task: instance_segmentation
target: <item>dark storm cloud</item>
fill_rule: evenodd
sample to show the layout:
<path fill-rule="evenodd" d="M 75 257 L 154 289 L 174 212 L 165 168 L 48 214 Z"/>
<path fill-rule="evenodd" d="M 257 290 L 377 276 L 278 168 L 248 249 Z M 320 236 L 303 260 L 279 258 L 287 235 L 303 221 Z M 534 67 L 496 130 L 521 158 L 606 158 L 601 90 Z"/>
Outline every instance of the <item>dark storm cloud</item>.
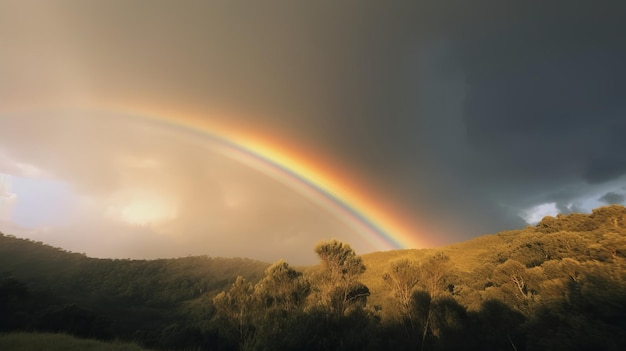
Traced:
<path fill-rule="evenodd" d="M 468 80 L 468 96 L 465 115 L 470 145 L 486 151 L 486 161 L 502 163 L 506 171 L 524 177 L 530 182 L 546 183 L 549 177 L 559 180 L 583 177 L 589 182 L 602 182 L 616 178 L 624 173 L 623 141 L 626 86 L 626 68 L 622 63 L 626 58 L 626 45 L 619 33 L 624 33 L 623 7 L 604 7 L 605 2 L 554 8 L 537 8 L 538 12 L 505 17 L 505 25 L 489 27 L 481 39 L 466 44 L 464 62 Z"/>
<path fill-rule="evenodd" d="M 467 79 L 467 91 L 464 113 L 468 145 L 478 151 L 473 167 L 481 176 L 474 182 L 493 198 L 517 207 L 555 201 L 559 211 L 579 210 L 571 202 L 582 198 L 589 189 L 583 184 L 599 184 L 617 179 L 626 172 L 624 121 L 626 114 L 626 67 L 621 63 L 626 61 L 626 43 L 619 33 L 624 33 L 624 6 L 614 2 L 576 2 L 554 6 L 518 6 L 513 12 L 495 8 L 490 21 L 475 22 L 477 30 L 463 34 L 460 49 L 462 65 Z"/>
<path fill-rule="evenodd" d="M 408 8 L 390 10 L 394 15 L 375 15 L 375 29 L 364 29 L 358 60 L 351 51 L 343 54 L 358 63 L 342 71 L 332 92 L 338 96 L 333 112 L 342 117 L 335 121 L 339 128 L 330 128 L 331 144 L 351 162 L 355 162 L 377 183 L 385 183 L 389 192 L 407 201 L 421 222 L 444 216 L 456 225 L 452 229 L 438 222 L 437 229 L 460 236 L 517 227 L 523 224 L 519 210 L 546 202 L 555 202 L 562 210 L 579 208 L 572 204 L 590 191 L 584 184 L 599 184 L 617 179 L 626 172 L 624 120 L 626 116 L 626 45 L 621 33 L 626 32 L 624 7 L 617 2 L 568 2 L 556 3 L 479 1 L 451 6 L 423 2 Z M 344 136 L 349 129 L 349 142 Z"/>
<path fill-rule="evenodd" d="M 611 204 L 623 204 L 625 200 L 625 196 L 623 194 L 619 194 L 614 192 L 608 192 L 599 199 L 599 201 L 603 202 L 610 205 Z"/>
<path fill-rule="evenodd" d="M 570 2 L 551 7 L 548 3 L 535 6 L 525 2 L 511 8 L 507 5 L 485 6 L 477 11 L 470 11 L 449 27 L 459 29 L 453 36 L 458 61 L 466 80 L 463 119 L 466 130 L 466 147 L 472 150 L 468 155 L 473 162 L 465 170 L 474 177 L 467 182 L 468 186 L 477 188 L 490 199 L 517 208 L 545 202 L 565 203 L 585 194 L 586 188 L 572 190 L 572 185 L 582 182 L 598 184 L 617 179 L 626 172 L 624 153 L 624 120 L 626 112 L 626 68 L 621 62 L 626 61 L 626 43 L 619 33 L 624 33 L 624 7 L 617 2 Z"/>

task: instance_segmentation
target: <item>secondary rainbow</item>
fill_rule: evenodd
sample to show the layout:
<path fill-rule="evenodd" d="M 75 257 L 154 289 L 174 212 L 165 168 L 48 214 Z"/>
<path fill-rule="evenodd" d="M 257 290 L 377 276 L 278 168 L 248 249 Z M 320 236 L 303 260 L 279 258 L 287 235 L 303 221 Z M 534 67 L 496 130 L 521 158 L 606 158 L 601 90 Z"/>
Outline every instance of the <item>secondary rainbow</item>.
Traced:
<path fill-rule="evenodd" d="M 227 155 L 247 164 L 287 185 L 329 211 L 357 231 L 363 238 L 381 249 L 415 248 L 421 246 L 415 238 L 415 233 L 408 230 L 389 214 L 374 205 L 374 200 L 367 197 L 361 192 L 336 178 L 331 170 L 293 153 L 267 140 L 229 128 L 207 123 L 206 119 L 189 117 L 167 117 L 156 114 L 140 114 L 133 113 L 125 115 L 158 122 L 197 133 L 224 146 Z"/>

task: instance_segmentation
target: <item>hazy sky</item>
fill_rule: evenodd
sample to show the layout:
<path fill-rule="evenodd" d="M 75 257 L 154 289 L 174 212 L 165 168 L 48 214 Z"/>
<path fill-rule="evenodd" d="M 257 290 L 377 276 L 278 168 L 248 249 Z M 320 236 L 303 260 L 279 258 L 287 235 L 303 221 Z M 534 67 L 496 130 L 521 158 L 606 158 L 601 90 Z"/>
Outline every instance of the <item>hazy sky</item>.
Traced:
<path fill-rule="evenodd" d="M 199 132 L 177 126 L 190 118 L 244 135 L 259 135 L 283 151 L 331 170 L 385 213 L 414 233 L 415 243 L 432 247 L 502 230 L 520 228 L 549 214 L 584 211 L 609 203 L 625 203 L 626 187 L 626 8 L 621 1 L 308 1 L 0 1 L 0 231 L 100 257 L 171 257 L 200 254 L 251 257 L 273 262 L 281 257 L 298 264 L 314 262 L 313 244 L 334 237 L 347 241 L 361 253 L 384 248 L 355 231 L 347 219 L 314 201 L 299 185 L 228 153 L 224 146 Z M 141 116 L 156 116 L 170 122 L 159 122 Z"/>

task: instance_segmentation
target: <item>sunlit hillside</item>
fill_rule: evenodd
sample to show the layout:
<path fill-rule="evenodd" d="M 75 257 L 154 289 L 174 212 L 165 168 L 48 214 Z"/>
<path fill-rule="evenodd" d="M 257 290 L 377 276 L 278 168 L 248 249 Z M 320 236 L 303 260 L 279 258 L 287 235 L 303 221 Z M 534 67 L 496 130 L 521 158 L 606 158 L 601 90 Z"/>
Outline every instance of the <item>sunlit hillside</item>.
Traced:
<path fill-rule="evenodd" d="M 550 270 L 552 265 L 565 259 L 573 259 L 589 265 L 597 264 L 609 270 L 615 270 L 617 276 L 626 277 L 626 270 L 623 259 L 626 255 L 626 208 L 615 205 L 596 209 L 589 215 L 576 213 L 554 217 L 546 217 L 535 226 L 529 226 L 523 229 L 507 231 L 479 237 L 463 242 L 435 249 L 407 250 L 371 253 L 362 256 L 368 268 L 362 279 L 372 290 L 371 302 L 379 303 L 392 294 L 388 286 L 380 278 L 397 260 L 408 259 L 423 263 L 436 254 L 442 254 L 447 257 L 449 270 L 453 273 L 447 282 L 458 289 L 472 281 L 476 283 L 482 278 L 481 284 L 493 286 L 491 279 L 497 271 L 498 267 L 510 259 L 520 262 L 529 269 L 545 266 Z M 467 295 L 457 290 L 453 295 L 469 307 L 477 308 L 477 304 L 471 304 Z M 484 295 L 489 289 L 480 291 Z"/>

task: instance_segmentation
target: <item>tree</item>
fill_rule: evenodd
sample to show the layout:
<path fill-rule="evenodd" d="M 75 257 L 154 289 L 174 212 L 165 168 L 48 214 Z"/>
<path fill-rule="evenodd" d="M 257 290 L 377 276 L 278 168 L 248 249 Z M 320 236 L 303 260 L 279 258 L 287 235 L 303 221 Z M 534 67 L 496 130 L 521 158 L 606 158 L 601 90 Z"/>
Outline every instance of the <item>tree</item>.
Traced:
<path fill-rule="evenodd" d="M 527 268 L 517 260 L 509 259 L 498 267 L 496 271 L 496 277 L 499 279 L 500 287 L 503 291 L 516 298 L 509 302 L 517 307 L 522 311 L 528 315 L 533 311 L 534 305 L 539 300 L 539 290 L 542 282 L 546 280 L 546 276 L 541 266 L 531 268 Z"/>
<path fill-rule="evenodd" d="M 442 252 L 438 252 L 430 257 L 427 261 L 422 264 L 421 269 L 425 286 L 428 293 L 430 294 L 431 298 L 436 298 L 445 290 L 444 285 L 451 269 L 451 266 L 449 262 L 449 257 Z"/>
<path fill-rule="evenodd" d="M 244 349 L 254 336 L 254 330 L 252 322 L 254 303 L 254 289 L 251 283 L 248 283 L 243 277 L 238 276 L 231 288 L 228 292 L 221 292 L 213 299 L 213 303 L 218 313 L 218 316 L 233 326 L 237 330 L 241 350 Z"/>
<path fill-rule="evenodd" d="M 603 239 L 599 242 L 608 254 L 613 261 L 617 261 L 620 258 L 626 258 L 626 233 L 623 229 L 619 232 L 611 232 L 603 234 Z"/>
<path fill-rule="evenodd" d="M 414 260 L 404 259 L 392 263 L 389 271 L 383 275 L 383 278 L 391 288 L 397 303 L 404 328 L 407 335 L 410 349 L 414 349 L 419 345 L 423 349 L 429 332 L 437 337 L 442 334 L 449 324 L 453 324 L 452 319 L 453 314 L 450 309 L 452 298 L 441 298 L 446 280 L 450 271 L 449 257 L 439 251 L 419 266 Z M 416 290 L 419 282 L 425 290 Z"/>
<path fill-rule="evenodd" d="M 284 260 L 280 260 L 268 268 L 265 272 L 265 277 L 255 286 L 255 292 L 261 300 L 265 308 L 276 308 L 285 311 L 292 311 L 301 308 L 310 291 L 310 285 L 308 281 L 302 277 L 302 273 L 295 270 L 288 265 Z"/>
<path fill-rule="evenodd" d="M 511 283 L 513 289 L 512 290 L 515 295 L 518 299 L 526 299 L 530 297 L 530 292 L 528 289 L 526 275 L 526 267 L 518 261 L 510 259 L 498 267 L 498 272 L 502 274 L 503 284 Z"/>
<path fill-rule="evenodd" d="M 359 276 L 364 272 L 366 268 L 361 259 L 349 245 L 334 239 L 327 242 L 322 242 L 315 247 L 315 251 L 320 259 L 322 268 L 317 280 L 318 294 L 319 304 L 327 309 L 332 313 L 338 316 L 344 315 L 351 307 L 364 306 L 370 290 L 364 285 L 358 281 Z"/>
<path fill-rule="evenodd" d="M 390 288 L 401 313 L 405 315 L 409 313 L 412 292 L 419 281 L 419 266 L 414 260 L 406 259 L 401 259 L 391 263 L 390 268 L 383 276 L 383 280 L 387 283 Z"/>
<path fill-rule="evenodd" d="M 306 334 L 301 329 L 306 317 L 303 312 L 306 299 L 310 292 L 310 284 L 301 273 L 292 268 L 284 260 L 280 260 L 268 268 L 265 272 L 265 276 L 255 287 L 256 300 L 260 305 L 261 312 L 254 322 L 256 327 L 255 342 L 255 349 L 266 350 L 288 350 L 299 349 L 306 340 Z"/>

